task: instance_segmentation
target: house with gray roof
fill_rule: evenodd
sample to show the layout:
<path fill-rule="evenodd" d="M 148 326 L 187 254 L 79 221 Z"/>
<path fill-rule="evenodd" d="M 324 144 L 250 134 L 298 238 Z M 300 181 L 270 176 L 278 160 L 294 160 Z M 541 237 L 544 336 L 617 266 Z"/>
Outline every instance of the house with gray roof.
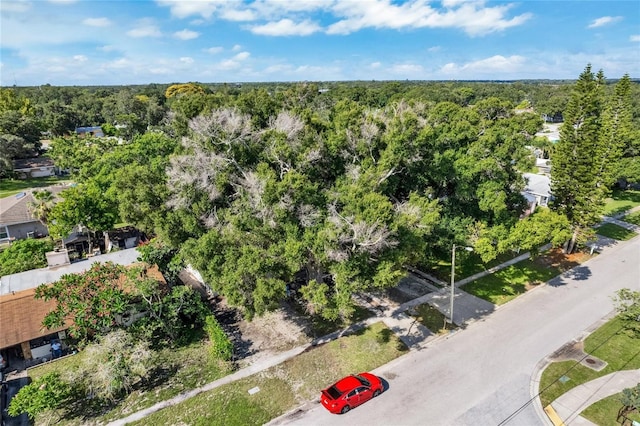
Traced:
<path fill-rule="evenodd" d="M 527 182 L 522 195 L 526 198 L 529 205 L 528 212 L 529 214 L 533 212 L 537 206 L 547 207 L 549 202 L 552 198 L 550 186 L 550 178 L 546 175 L 530 173 L 524 173 L 523 176 Z"/>
<path fill-rule="evenodd" d="M 0 243 L 10 242 L 15 240 L 36 237 L 48 236 L 48 228 L 38 219 L 33 216 L 30 207 L 35 201 L 32 191 L 27 191 L 11 196 L 0 199 Z M 54 196 L 66 188 L 65 186 L 58 185 L 42 189 L 49 190 Z"/>

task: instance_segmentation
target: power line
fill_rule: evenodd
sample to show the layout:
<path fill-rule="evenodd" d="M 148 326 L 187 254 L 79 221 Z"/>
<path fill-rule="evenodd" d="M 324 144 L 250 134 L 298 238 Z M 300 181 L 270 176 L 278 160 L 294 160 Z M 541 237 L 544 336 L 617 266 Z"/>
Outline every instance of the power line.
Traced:
<path fill-rule="evenodd" d="M 521 412 L 529 406 L 544 392 L 559 381 L 560 379 L 572 370 L 583 361 L 590 356 L 597 350 L 610 340 L 614 336 L 616 335 L 626 327 L 622 326 L 612 334 L 595 347 L 590 353 L 586 353 L 581 359 L 577 361 L 565 371 L 557 378 L 531 398 L 498 424 L 498 426 L 503 426 L 512 420 Z M 625 364 L 626 365 L 633 359 L 640 354 L 640 350 L 634 354 Z"/>

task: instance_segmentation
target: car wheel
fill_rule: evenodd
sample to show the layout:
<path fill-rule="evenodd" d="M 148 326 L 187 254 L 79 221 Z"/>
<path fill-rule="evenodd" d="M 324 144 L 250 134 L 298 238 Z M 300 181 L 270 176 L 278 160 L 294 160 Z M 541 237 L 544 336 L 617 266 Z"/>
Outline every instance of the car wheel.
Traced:
<path fill-rule="evenodd" d="M 377 390 L 373 393 L 373 396 L 374 398 L 380 395 L 381 393 L 381 392 L 379 389 Z"/>
<path fill-rule="evenodd" d="M 347 405 L 346 405 L 342 408 L 341 413 L 342 414 L 344 414 L 348 412 L 349 410 L 350 412 L 350 407 Z"/>

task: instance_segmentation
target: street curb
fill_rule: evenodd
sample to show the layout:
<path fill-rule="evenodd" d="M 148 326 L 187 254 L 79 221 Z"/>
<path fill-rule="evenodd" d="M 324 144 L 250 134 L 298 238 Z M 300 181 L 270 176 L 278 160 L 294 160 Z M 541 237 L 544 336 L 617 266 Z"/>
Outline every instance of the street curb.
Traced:
<path fill-rule="evenodd" d="M 565 424 L 551 405 L 546 406 L 548 407 L 544 407 L 544 411 L 547 415 L 551 422 L 554 426 L 565 426 Z"/>
<path fill-rule="evenodd" d="M 534 408 L 540 419 L 545 422 L 548 426 L 561 426 L 565 424 L 560 420 L 558 424 L 555 419 L 559 417 L 550 404 L 546 407 L 543 407 L 539 396 L 541 392 L 539 388 L 543 372 L 552 362 L 548 356 L 539 361 L 534 368 L 530 384 L 530 395 L 534 405 Z M 609 320 L 616 316 L 617 311 L 614 309 L 579 333 L 573 341 L 582 341 Z M 551 415 L 548 410 L 550 408 L 552 412 Z"/>

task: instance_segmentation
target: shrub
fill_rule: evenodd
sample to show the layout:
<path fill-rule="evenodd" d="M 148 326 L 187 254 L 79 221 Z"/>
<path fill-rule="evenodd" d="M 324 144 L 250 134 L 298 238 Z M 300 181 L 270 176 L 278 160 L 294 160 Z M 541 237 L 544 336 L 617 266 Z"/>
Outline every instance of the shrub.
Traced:
<path fill-rule="evenodd" d="M 54 246 L 50 239 L 27 239 L 25 240 L 18 240 L 14 242 L 7 248 L 0 253 L 0 276 L 8 275 L 34 269 L 47 267 L 47 262 L 45 253 L 52 250 Z"/>
<path fill-rule="evenodd" d="M 214 316 L 211 315 L 206 317 L 204 328 L 210 340 L 210 353 L 213 358 L 227 361 L 231 360 L 233 353 L 233 344 L 224 331 Z"/>
<path fill-rule="evenodd" d="M 18 416 L 26 412 L 31 419 L 45 411 L 54 409 L 60 407 L 70 397 L 72 390 L 71 385 L 62 380 L 58 373 L 49 373 L 37 379 L 28 385 L 23 387 L 11 400 L 8 412 L 11 416 Z"/>

